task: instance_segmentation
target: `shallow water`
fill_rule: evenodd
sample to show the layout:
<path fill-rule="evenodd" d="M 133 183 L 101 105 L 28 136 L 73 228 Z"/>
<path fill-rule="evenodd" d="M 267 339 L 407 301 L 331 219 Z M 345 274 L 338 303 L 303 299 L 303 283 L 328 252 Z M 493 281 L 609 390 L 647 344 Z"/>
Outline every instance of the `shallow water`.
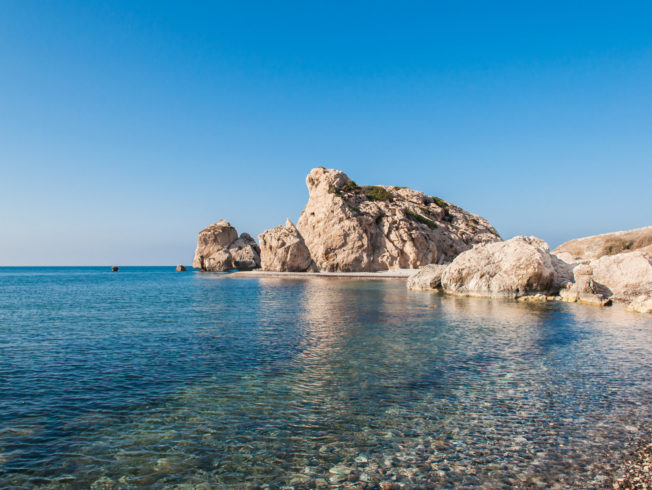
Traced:
<path fill-rule="evenodd" d="M 652 413 L 652 322 L 649 316 L 609 309 L 555 303 L 537 304 L 454 298 L 405 291 L 404 282 L 327 279 L 243 279 L 223 274 L 177 273 L 171 268 L 123 268 L 116 274 L 104 268 L 0 268 L 0 486 L 117 487 L 181 485 L 206 486 L 292 485 L 297 487 L 323 484 L 369 486 L 381 481 L 430 486 L 603 487 L 637 440 L 648 437 Z"/>

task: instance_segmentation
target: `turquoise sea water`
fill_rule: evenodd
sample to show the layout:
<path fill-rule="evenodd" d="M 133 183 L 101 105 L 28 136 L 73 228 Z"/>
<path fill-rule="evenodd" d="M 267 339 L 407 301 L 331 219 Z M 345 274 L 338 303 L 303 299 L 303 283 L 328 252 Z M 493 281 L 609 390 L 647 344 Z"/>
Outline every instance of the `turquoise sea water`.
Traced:
<path fill-rule="evenodd" d="M 563 304 L 532 304 L 446 297 L 406 291 L 403 281 L 316 279 L 235 278 L 225 274 L 177 273 L 171 268 L 123 268 L 116 274 L 105 268 L 0 268 L 0 487 L 119 487 L 188 485 L 198 487 L 288 485 L 303 489 L 326 484 L 376 489 L 380 481 L 425 487 L 477 486 L 604 487 L 635 443 L 648 437 L 652 411 L 652 318 L 612 309 Z"/>

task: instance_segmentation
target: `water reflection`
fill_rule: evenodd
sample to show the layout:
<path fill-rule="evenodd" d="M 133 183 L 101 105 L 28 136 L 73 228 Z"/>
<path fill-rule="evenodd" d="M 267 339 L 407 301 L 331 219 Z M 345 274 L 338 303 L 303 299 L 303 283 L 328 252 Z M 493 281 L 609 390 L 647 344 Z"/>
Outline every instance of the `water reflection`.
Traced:
<path fill-rule="evenodd" d="M 0 401 L 0 413 L 8 423 L 0 433 L 0 485 L 118 486 L 275 484 L 313 487 L 320 478 L 329 484 L 371 485 L 380 481 L 439 486 L 601 486 L 622 458 L 628 443 L 644 436 L 651 415 L 650 368 L 652 329 L 648 318 L 620 311 L 563 304 L 533 304 L 408 293 L 401 282 L 320 280 L 241 279 L 215 274 L 160 275 L 153 280 L 145 273 L 108 286 L 103 278 L 85 282 L 61 311 L 54 334 L 46 325 L 44 336 L 59 337 L 58 346 L 36 340 L 31 351 L 12 351 L 2 360 L 0 375 L 29 367 L 36 355 L 43 367 L 39 388 L 34 391 L 35 371 L 12 379 L 16 397 Z M 24 330 L 3 329 L 1 338 L 15 346 L 30 330 L 33 318 L 21 319 L 18 307 L 9 319 Z M 73 304 L 107 311 L 92 303 L 97 296 L 118 301 L 122 309 L 109 321 Z M 62 348 L 75 363 L 74 376 L 65 378 L 57 357 Z M 48 403 L 55 392 L 70 393 L 62 405 Z M 32 405 L 25 410 L 19 402 L 32 395 Z M 37 291 L 26 302 L 43 302 Z M 91 331 L 80 343 L 78 332 Z M 48 300 L 61 303 L 56 293 Z"/>

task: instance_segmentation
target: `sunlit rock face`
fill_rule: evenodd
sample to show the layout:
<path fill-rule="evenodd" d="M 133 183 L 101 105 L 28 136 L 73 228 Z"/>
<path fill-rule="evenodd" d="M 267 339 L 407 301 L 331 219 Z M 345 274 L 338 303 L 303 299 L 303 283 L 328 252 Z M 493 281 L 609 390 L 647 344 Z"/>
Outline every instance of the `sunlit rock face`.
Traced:
<path fill-rule="evenodd" d="M 593 260 L 601 257 L 614 255 L 636 251 L 640 251 L 648 254 L 652 253 L 652 226 L 648 226 L 643 228 L 591 236 L 571 240 L 562 244 L 551 252 L 567 261 L 572 262 L 578 262 L 584 260 Z"/>
<path fill-rule="evenodd" d="M 649 227 L 581 238 L 569 241 L 556 248 L 554 253 L 574 268 L 574 282 L 559 292 L 566 301 L 578 297 L 582 289 L 589 294 L 591 287 L 598 289 L 600 294 L 614 301 L 628 304 L 628 309 L 641 312 L 648 312 L 647 305 L 652 304 L 652 226 Z M 588 284 L 589 288 L 584 287 Z"/>
<path fill-rule="evenodd" d="M 433 263 L 446 263 L 475 244 L 500 241 L 498 234 L 488 221 L 476 215 L 469 213 L 450 203 L 415 190 L 393 186 L 359 186 L 340 170 L 314 168 L 307 177 L 306 182 L 309 192 L 309 200 L 297 223 L 297 228 L 303 239 L 317 268 L 322 271 L 359 272 L 411 268 Z"/>
<path fill-rule="evenodd" d="M 549 292 L 554 288 L 556 273 L 547 243 L 535 237 L 518 236 L 504 242 L 489 243 L 478 245 L 456 257 L 443 273 L 441 281 L 444 290 L 449 293 L 467 295 L 493 297 L 507 297 L 514 298 L 524 295 Z"/>
<path fill-rule="evenodd" d="M 259 239 L 261 250 L 261 268 L 266 271 L 289 272 L 303 272 L 309 270 L 313 270 L 314 266 L 308 250 L 301 235 L 291 221 L 288 218 L 284 227 L 280 225 L 272 229 L 266 231 L 259 235 Z"/>
<path fill-rule="evenodd" d="M 439 290 L 441 287 L 441 279 L 443 274 L 446 269 L 446 265 L 434 264 L 430 264 L 421 267 L 418 272 L 410 276 L 407 281 L 407 287 L 409 290 L 418 291 Z"/>
<path fill-rule="evenodd" d="M 248 270 L 260 267 L 260 250 L 251 236 L 245 233 L 238 238 L 237 230 L 228 222 L 223 219 L 205 228 L 199 233 L 196 251 L 192 266 L 203 271 L 222 272 L 233 269 Z"/>
<path fill-rule="evenodd" d="M 546 301 L 557 298 L 566 301 L 607 307 L 614 302 L 626 303 L 631 311 L 649 312 L 652 301 L 652 254 L 645 252 L 643 248 L 633 251 L 601 256 L 595 260 L 574 258 L 567 252 L 560 252 L 559 256 L 550 253 L 548 244 L 539 238 L 519 236 L 503 242 L 480 244 L 460 254 L 447 266 L 426 266 L 408 279 L 407 288 L 414 290 L 431 290 L 440 289 L 449 294 L 473 296 L 517 298 L 534 301 Z"/>

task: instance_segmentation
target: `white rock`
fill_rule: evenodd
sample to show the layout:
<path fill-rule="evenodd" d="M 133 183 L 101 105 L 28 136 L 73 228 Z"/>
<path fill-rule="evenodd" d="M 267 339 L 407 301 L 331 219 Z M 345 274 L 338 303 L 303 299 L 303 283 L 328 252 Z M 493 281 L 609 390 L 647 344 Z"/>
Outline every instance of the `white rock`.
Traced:
<path fill-rule="evenodd" d="M 421 267 L 419 271 L 409 277 L 407 281 L 407 289 L 417 291 L 436 290 L 441 288 L 441 278 L 446 266 L 444 265 L 430 264 Z"/>
<path fill-rule="evenodd" d="M 627 310 L 642 313 L 652 313 L 652 296 L 646 295 L 641 295 L 633 300 L 626 308 Z"/>
<path fill-rule="evenodd" d="M 519 236 L 506 241 L 477 245 L 472 249 L 462 253 L 446 268 L 441 279 L 443 288 L 448 293 L 474 296 L 515 298 L 521 296 L 554 290 L 556 279 L 556 271 L 546 242 L 536 237 Z"/>
<path fill-rule="evenodd" d="M 260 248 L 261 254 L 261 266 L 263 270 L 268 271 L 291 272 L 303 272 L 313 268 L 313 264 L 309 251 L 301 235 L 291 221 L 288 218 L 285 226 L 278 226 L 259 235 Z"/>

